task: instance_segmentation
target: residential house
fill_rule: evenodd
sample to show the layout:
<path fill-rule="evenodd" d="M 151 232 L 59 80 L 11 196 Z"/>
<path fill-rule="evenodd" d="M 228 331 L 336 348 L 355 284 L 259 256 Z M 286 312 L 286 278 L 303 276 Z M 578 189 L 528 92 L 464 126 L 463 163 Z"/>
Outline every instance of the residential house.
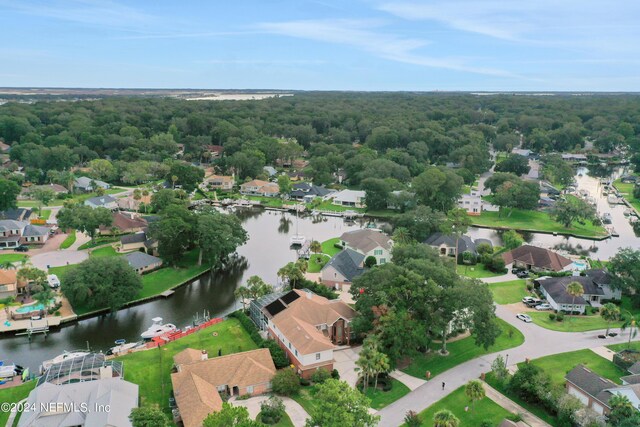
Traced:
<path fill-rule="evenodd" d="M 340 237 L 341 246 L 345 249 L 352 249 L 364 255 L 366 260 L 367 257 L 372 256 L 376 258 L 376 263 L 380 265 L 390 261 L 393 242 L 390 237 L 378 230 L 370 229 L 361 229 L 343 233 Z"/>
<path fill-rule="evenodd" d="M 528 270 L 539 271 L 561 271 L 572 265 L 571 260 L 550 250 L 530 245 L 524 245 L 504 253 L 502 255 L 506 265 L 512 264 L 516 267 L 521 267 Z"/>
<path fill-rule="evenodd" d="M 174 420 L 177 424 L 180 420 L 185 427 L 200 427 L 208 414 L 222 410 L 222 399 L 220 395 L 233 396 L 258 395 L 271 391 L 271 382 L 276 372 L 276 369 L 268 349 L 260 349 L 211 358 L 209 358 L 206 351 L 187 348 L 174 356 L 174 363 L 177 371 L 171 375 L 173 391 L 179 414 Z"/>
<path fill-rule="evenodd" d="M 276 197 L 279 193 L 279 188 L 277 184 L 255 179 L 245 183 L 240 186 L 240 193 L 244 195 L 262 196 L 271 197 Z"/>
<path fill-rule="evenodd" d="M 365 255 L 352 249 L 344 249 L 333 257 L 322 268 L 320 274 L 321 283 L 336 289 L 348 290 L 353 280 L 364 272 L 364 267 Z"/>
<path fill-rule="evenodd" d="M 264 165 L 263 170 L 270 178 L 275 176 L 276 174 L 277 176 L 277 171 L 274 167 L 270 166 L 265 166 Z"/>
<path fill-rule="evenodd" d="M 346 189 L 331 194 L 325 197 L 332 199 L 332 204 L 340 206 L 352 207 L 359 208 L 365 208 L 365 202 L 366 192 L 361 190 L 352 190 Z"/>
<path fill-rule="evenodd" d="M 0 299 L 4 299 L 14 297 L 18 294 L 18 288 L 17 273 L 15 269 L 0 269 Z"/>
<path fill-rule="evenodd" d="M 212 176 L 205 178 L 204 183 L 205 187 L 211 190 L 231 191 L 235 183 L 235 180 L 233 176 L 212 175 Z"/>
<path fill-rule="evenodd" d="M 533 153 L 531 150 L 527 149 L 517 148 L 513 148 L 511 151 L 512 154 L 515 154 L 520 155 L 524 157 L 529 158 Z"/>
<path fill-rule="evenodd" d="M 541 196 L 549 197 L 551 198 L 555 198 L 561 194 L 561 191 L 555 187 L 550 183 L 547 181 L 540 181 L 539 186 L 540 184 L 540 192 Z"/>
<path fill-rule="evenodd" d="M 275 301 L 279 300 L 282 297 L 290 291 L 281 291 L 279 292 L 274 292 L 257 299 L 252 299 L 249 306 L 249 314 L 251 318 L 257 326 L 261 331 L 266 331 L 268 324 L 268 319 L 264 313 L 263 308 Z"/>
<path fill-rule="evenodd" d="M 491 247 L 493 247 L 492 242 L 487 239 L 473 239 L 468 236 L 463 235 L 458 239 L 454 236 L 442 233 L 443 232 L 436 232 L 429 236 L 423 243 L 436 249 L 441 256 L 449 256 L 457 258 L 457 263 L 462 264 L 463 262 L 463 255 L 465 252 L 469 252 L 478 257 L 477 246 L 481 244 L 487 244 Z"/>
<path fill-rule="evenodd" d="M 621 300 L 621 290 L 614 290 L 610 287 L 611 277 L 604 269 L 596 269 L 594 270 L 587 270 L 585 276 L 553 277 L 541 277 L 534 282 L 540 290 L 554 310 L 584 313 L 588 305 L 595 307 L 600 307 L 603 300 Z M 577 282 L 581 284 L 584 290 L 583 296 L 574 297 L 567 293 L 567 286 L 573 282 Z"/>
<path fill-rule="evenodd" d="M 350 306 L 339 299 L 329 300 L 306 290 L 296 290 L 291 291 L 264 307 L 262 311 L 267 320 L 268 337 L 277 341 L 280 347 L 284 349 L 291 362 L 302 377 L 308 378 L 318 369 L 332 370 L 334 362 L 333 352 L 339 345 L 349 345 L 351 338 L 351 321 L 355 316 L 355 312 Z"/>
<path fill-rule="evenodd" d="M 125 197 L 119 198 L 116 200 L 118 208 L 122 210 L 136 212 L 140 211 L 143 204 L 149 206 L 151 203 L 151 194 L 145 195 L 140 195 L 140 199 L 136 200 L 133 196 L 133 193 Z"/>
<path fill-rule="evenodd" d="M 20 417 L 17 426 L 22 427 L 40 427 L 45 426 L 74 427 L 78 426 L 87 427 L 128 427 L 133 426 L 128 416 L 134 408 L 138 407 L 138 385 L 129 382 L 118 378 L 105 378 L 94 381 L 80 382 L 74 382 L 58 385 L 47 382 L 37 387 L 31 391 L 24 407 L 32 408 L 28 411 L 24 411 Z"/>
<path fill-rule="evenodd" d="M 105 195 L 103 196 L 98 196 L 88 199 L 84 201 L 84 205 L 89 206 L 94 209 L 100 207 L 105 208 L 110 210 L 114 210 L 118 209 L 117 200 L 113 197 L 109 195 Z"/>
<path fill-rule="evenodd" d="M 145 232 L 140 232 L 133 234 L 128 234 L 120 237 L 120 245 L 118 248 L 118 252 L 130 252 L 136 250 L 145 250 L 145 244 L 148 240 Z"/>
<path fill-rule="evenodd" d="M 291 200 L 302 201 L 308 203 L 317 197 L 322 198 L 335 191 L 321 186 L 314 185 L 311 183 L 302 182 L 304 183 L 297 183 L 293 184 L 292 189 L 289 195 Z"/>
<path fill-rule="evenodd" d="M 35 192 L 39 190 L 51 190 L 56 195 L 67 194 L 69 191 L 64 186 L 57 184 L 51 184 L 47 185 L 34 185 L 27 187 L 23 188 L 19 197 L 24 199 L 25 198 L 32 198 Z"/>
<path fill-rule="evenodd" d="M 48 240 L 50 228 L 31 224 L 25 221 L 5 220 L 0 220 L 0 249 L 15 248 L 23 244 L 43 244 Z"/>
<path fill-rule="evenodd" d="M 457 206 L 465 210 L 468 215 L 477 216 L 481 215 L 483 208 L 483 201 L 480 194 L 476 191 L 471 191 L 473 192 L 467 194 L 463 194 L 458 201 Z"/>
<path fill-rule="evenodd" d="M 206 145 L 204 148 L 204 152 L 206 152 L 208 156 L 209 160 L 214 160 L 219 158 L 223 156 L 224 151 L 224 147 L 219 145 Z"/>
<path fill-rule="evenodd" d="M 561 155 L 562 159 L 566 161 L 573 162 L 587 162 L 587 156 L 584 154 L 570 153 L 566 153 Z"/>
<path fill-rule="evenodd" d="M 105 235 L 113 234 L 113 231 L 120 234 L 131 233 L 137 233 L 147 228 L 148 224 L 146 220 L 137 213 L 117 211 L 112 213 L 113 220 L 111 226 L 100 226 L 100 234 Z"/>
<path fill-rule="evenodd" d="M 28 221 L 33 211 L 29 208 L 23 208 L 19 207 L 14 209 L 9 209 L 5 211 L 0 211 L 0 219 L 19 221 Z"/>
<path fill-rule="evenodd" d="M 307 174 L 305 172 L 301 171 L 293 171 L 288 173 L 287 174 L 291 181 L 299 181 L 304 180 L 307 176 Z"/>
<path fill-rule="evenodd" d="M 124 257 L 132 268 L 139 274 L 141 274 L 160 268 L 163 262 L 160 258 L 139 251 L 127 253 Z"/>
<path fill-rule="evenodd" d="M 638 177 L 634 175 L 626 175 L 622 177 L 621 178 L 621 182 L 624 183 L 635 183 L 638 181 Z"/>
<path fill-rule="evenodd" d="M 105 189 L 109 189 L 111 186 L 107 183 L 99 180 L 95 180 L 84 176 L 83 177 L 79 177 L 74 180 L 74 188 L 84 192 L 88 192 L 95 191 L 94 184 L 98 187 Z"/>
<path fill-rule="evenodd" d="M 608 379 L 602 377 L 582 365 L 578 365 L 565 375 L 567 393 L 577 398 L 580 402 L 600 415 L 608 415 L 611 409 L 608 402 L 612 396 L 619 394 L 627 397 L 636 410 L 640 410 L 640 384 L 635 384 L 619 385 Z"/>

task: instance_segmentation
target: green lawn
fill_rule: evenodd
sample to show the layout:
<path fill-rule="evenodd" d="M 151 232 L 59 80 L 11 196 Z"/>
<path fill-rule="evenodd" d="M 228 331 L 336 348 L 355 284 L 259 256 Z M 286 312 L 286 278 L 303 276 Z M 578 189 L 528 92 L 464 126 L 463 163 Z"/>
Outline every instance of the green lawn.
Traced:
<path fill-rule="evenodd" d="M 640 351 L 640 341 L 633 341 L 630 343 L 624 343 L 607 346 L 610 349 L 617 352 L 622 350 L 629 349 L 633 350 Z M 625 336 L 628 337 L 628 329 L 625 333 Z"/>
<path fill-rule="evenodd" d="M 88 199 L 98 195 L 94 192 L 89 193 L 75 195 L 73 198 L 65 199 L 60 199 L 56 198 L 52 200 L 49 204 L 42 206 L 62 206 L 66 201 L 73 202 L 83 202 Z M 35 200 L 22 200 L 17 202 L 18 207 L 39 207 L 40 202 Z M 120 193 L 127 191 L 120 188 L 110 188 L 104 192 L 109 195 Z"/>
<path fill-rule="evenodd" d="M 76 237 L 76 232 L 74 229 L 65 239 L 60 246 L 60 249 L 66 249 L 68 248 L 75 243 L 77 236 Z"/>
<path fill-rule="evenodd" d="M 112 257 L 122 255 L 118 253 L 117 253 L 113 247 L 114 246 L 108 246 L 100 248 L 94 250 L 90 252 L 90 256 L 95 257 Z"/>
<path fill-rule="evenodd" d="M 502 273 L 495 273 L 489 270 L 482 264 L 479 263 L 475 265 L 457 265 L 457 271 L 460 275 L 472 278 L 484 278 L 500 276 L 505 275 Z"/>
<path fill-rule="evenodd" d="M 331 200 L 327 200 L 316 205 L 310 204 L 307 205 L 308 209 L 313 210 L 338 212 L 351 211 L 363 213 L 366 211 L 362 208 L 351 207 L 347 206 L 333 205 Z"/>
<path fill-rule="evenodd" d="M 179 352 L 187 348 L 203 349 L 208 351 L 210 357 L 215 357 L 221 348 L 223 355 L 251 350 L 257 348 L 254 342 L 236 319 L 229 319 L 221 323 L 202 330 L 156 349 L 129 354 L 115 359 L 124 362 L 124 379 L 139 385 L 140 402 L 142 406 L 156 406 L 168 412 L 168 398 L 172 388 L 170 375 L 173 364 L 173 356 Z M 218 336 L 213 336 L 213 331 L 218 332 Z"/>
<path fill-rule="evenodd" d="M 606 236 L 606 230 L 601 226 L 595 226 L 588 222 L 583 225 L 574 223 L 572 227 L 566 228 L 561 224 L 555 221 L 549 214 L 545 212 L 522 210 L 515 209 L 509 218 L 505 212 L 500 218 L 499 212 L 484 212 L 480 215 L 472 218 L 474 225 L 485 226 L 495 228 L 518 229 L 516 230 L 531 231 L 554 232 L 562 234 L 572 234 L 577 236 L 590 237 L 597 237 Z"/>
<path fill-rule="evenodd" d="M 0 402 L 7 403 L 16 403 L 26 398 L 29 394 L 35 387 L 37 381 L 31 381 L 20 386 L 2 389 L 0 389 Z M 9 418 L 10 412 L 2 410 L 4 411 L 0 411 L 0 426 L 4 426 Z"/>
<path fill-rule="evenodd" d="M 590 315 L 586 316 L 584 315 L 569 316 L 565 315 L 564 320 L 561 322 L 556 321 L 549 318 L 550 311 L 542 311 L 528 313 L 531 317 L 534 323 L 545 328 L 552 330 L 564 332 L 580 332 L 593 330 L 606 329 L 607 327 L 607 322 L 605 322 L 599 314 Z M 618 328 L 622 322 L 611 322 L 611 328 Z"/>
<path fill-rule="evenodd" d="M 79 246 L 78 249 L 79 250 L 89 249 L 94 247 L 103 245 L 109 243 L 119 242 L 121 236 L 117 235 L 115 236 L 101 236 L 95 237 L 93 242 L 91 241 L 85 243 Z"/>
<path fill-rule="evenodd" d="M 272 424 L 271 427 L 294 427 L 294 425 L 289 417 L 285 412 L 279 422 L 275 424 Z M 261 422 L 261 417 L 259 413 L 257 417 L 256 416 L 256 421 Z M 267 424 L 262 424 L 265 425 Z"/>
<path fill-rule="evenodd" d="M 576 351 L 552 355 L 537 359 L 534 359 L 531 363 L 541 368 L 550 375 L 551 379 L 554 384 L 563 385 L 565 382 L 565 375 L 580 363 L 596 373 L 621 385 L 620 377 L 626 375 L 625 372 L 610 361 L 598 355 L 589 349 L 585 349 Z"/>
<path fill-rule="evenodd" d="M 25 258 L 28 258 L 28 256 L 21 253 L 6 253 L 4 254 L 0 253 L 0 263 L 11 262 L 13 263 L 18 262 Z"/>
<path fill-rule="evenodd" d="M 433 350 L 429 353 L 413 359 L 412 363 L 402 371 L 408 374 L 420 378 L 425 378 L 426 372 L 430 370 L 432 377 L 467 361 L 483 355 L 519 346 L 524 342 L 524 337 L 520 331 L 498 318 L 498 322 L 502 328 L 502 332 L 496 340 L 494 345 L 485 350 L 483 347 L 475 345 L 473 337 L 469 337 L 447 344 L 448 356 L 441 356 L 437 350 L 439 349 L 439 344 L 432 344 Z"/>
<path fill-rule="evenodd" d="M 526 287 L 527 279 L 520 279 L 516 280 L 489 284 L 489 289 L 493 292 L 494 300 L 497 304 L 509 304 L 516 303 L 522 300 L 523 297 L 530 295 Z"/>
<path fill-rule="evenodd" d="M 262 206 L 278 208 L 282 208 L 284 203 L 282 199 L 278 197 L 271 197 L 251 196 L 242 196 L 249 200 L 260 201 Z"/>
<path fill-rule="evenodd" d="M 321 243 L 323 253 L 328 255 L 332 257 L 341 251 L 342 249 L 338 248 L 334 246 L 335 244 L 340 242 L 340 237 L 335 237 L 337 238 L 333 238 Z"/>
<path fill-rule="evenodd" d="M 386 392 L 379 389 L 374 389 L 373 387 L 369 387 L 366 391 L 365 395 L 371 400 L 371 408 L 378 410 L 383 408 L 394 402 L 410 392 L 410 389 L 405 385 L 396 379 L 390 378 L 392 383 L 392 389 Z"/>
<path fill-rule="evenodd" d="M 318 273 L 326 263 L 332 258 L 327 255 L 323 254 L 311 254 L 308 264 L 308 273 Z"/>
<path fill-rule="evenodd" d="M 43 209 L 40 215 L 40 218 L 46 220 L 48 220 L 49 219 L 51 214 L 51 210 L 49 209 Z"/>
<path fill-rule="evenodd" d="M 470 400 L 466 397 L 464 390 L 464 385 L 420 413 L 421 425 L 431 427 L 434 425 L 433 419 L 435 414 L 440 410 L 447 409 L 454 413 L 456 417 L 460 420 L 460 427 L 466 427 L 478 426 L 485 420 L 490 421 L 493 426 L 499 425 L 502 420 L 512 414 L 488 398 L 486 397 L 478 401 L 477 400 L 473 406 Z M 464 411 L 467 406 L 469 411 Z"/>
<path fill-rule="evenodd" d="M 624 197 L 636 210 L 640 211 L 640 199 L 636 199 L 633 195 L 633 191 L 634 185 L 633 183 L 622 183 L 619 179 L 614 182 L 615 187 Z"/>
<path fill-rule="evenodd" d="M 299 392 L 290 397 L 293 399 L 303 407 L 308 414 L 311 414 L 316 407 L 315 396 L 317 392 L 317 385 L 312 385 L 310 386 L 305 386 L 300 389 Z"/>

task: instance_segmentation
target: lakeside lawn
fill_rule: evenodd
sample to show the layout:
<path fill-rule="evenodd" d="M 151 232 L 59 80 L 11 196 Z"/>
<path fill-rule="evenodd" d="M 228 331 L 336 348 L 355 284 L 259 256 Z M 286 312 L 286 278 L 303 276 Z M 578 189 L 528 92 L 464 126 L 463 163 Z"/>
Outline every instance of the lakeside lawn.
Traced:
<path fill-rule="evenodd" d="M 401 371 L 418 378 L 425 378 L 426 372 L 430 370 L 432 378 L 437 375 L 467 361 L 483 355 L 519 346 L 524 342 L 524 337 L 519 330 L 500 319 L 496 319 L 502 328 L 502 333 L 497 337 L 495 344 L 487 349 L 481 346 L 476 346 L 473 337 L 469 337 L 453 342 L 447 344 L 448 356 L 441 356 L 438 351 L 440 345 L 436 343 L 432 344 L 432 352 L 422 355 L 413 359 L 410 365 Z"/>
<path fill-rule="evenodd" d="M 331 257 L 325 254 L 311 254 L 308 264 L 308 273 L 319 273 L 322 268 L 331 258 Z"/>
<path fill-rule="evenodd" d="M 450 410 L 460 421 L 460 426 L 479 426 L 484 420 L 489 421 L 491 425 L 495 426 L 499 425 L 502 420 L 513 415 L 487 397 L 475 402 L 473 405 L 465 394 L 464 385 L 420 413 L 421 426 L 433 427 L 434 423 L 433 418 L 436 413 L 441 410 L 446 409 Z M 464 411 L 467 406 L 469 411 Z"/>
<path fill-rule="evenodd" d="M 547 329 L 563 332 L 580 332 L 605 329 L 607 328 L 607 322 L 603 320 L 599 314 L 588 315 L 564 316 L 564 320 L 561 322 L 549 319 L 549 315 L 552 311 L 538 311 L 528 313 L 531 317 L 534 323 Z M 611 330 L 616 329 L 620 327 L 623 322 L 611 322 Z"/>
<path fill-rule="evenodd" d="M 140 402 L 142 406 L 155 406 L 169 413 L 169 398 L 172 387 L 170 376 L 173 365 L 173 356 L 186 348 L 193 348 L 208 351 L 210 358 L 216 357 L 220 348 L 223 355 L 256 349 L 257 347 L 248 334 L 236 319 L 229 319 L 220 323 L 204 329 L 156 349 L 138 352 L 119 357 L 115 359 L 124 362 L 124 379 L 139 385 Z M 217 332 L 217 336 L 213 336 L 213 332 Z"/>
<path fill-rule="evenodd" d="M 36 381 L 30 381 L 19 386 L 15 387 L 0 389 L 0 402 L 7 403 L 17 403 L 24 399 L 28 397 L 29 393 L 35 388 Z M 0 426 L 4 426 L 6 424 L 11 412 L 2 410 L 4 411 L 0 411 Z M 20 417 L 16 417 L 16 421 L 17 419 Z"/>
<path fill-rule="evenodd" d="M 456 265 L 457 273 L 460 275 L 471 278 L 482 278 L 495 277 L 504 275 L 504 273 L 496 273 L 491 271 L 486 268 L 484 264 L 479 263 L 475 265 Z"/>
<path fill-rule="evenodd" d="M 579 364 L 581 364 L 603 377 L 607 378 L 618 384 L 621 384 L 620 377 L 627 373 L 610 361 L 588 349 L 575 351 L 557 354 L 532 360 L 530 363 L 541 368 L 550 375 L 552 383 L 559 385 L 565 385 L 565 375 Z M 519 367 L 524 365 L 520 362 Z"/>
<path fill-rule="evenodd" d="M 616 180 L 613 184 L 615 187 L 624 197 L 636 210 L 640 211 L 640 199 L 636 199 L 633 195 L 633 189 L 635 184 L 631 183 L 622 183 L 621 180 Z"/>
<path fill-rule="evenodd" d="M 526 287 L 527 279 L 519 279 L 510 281 L 488 284 L 489 288 L 493 294 L 494 300 L 497 304 L 511 304 L 519 302 L 526 296 L 530 295 Z"/>
<path fill-rule="evenodd" d="M 64 241 L 60 244 L 60 249 L 67 249 L 74 244 L 77 238 L 76 234 L 76 230 L 73 230 L 72 232 L 68 234 Z"/>
<path fill-rule="evenodd" d="M 321 243 L 322 251 L 322 253 L 326 254 L 332 257 L 339 253 L 342 249 L 340 248 L 335 247 L 335 244 L 340 242 L 340 238 L 336 237 L 325 241 Z"/>
<path fill-rule="evenodd" d="M 537 231 L 553 233 L 570 234 L 586 237 L 603 237 L 607 235 L 606 230 L 601 226 L 595 226 L 589 222 L 582 224 L 574 223 L 572 227 L 566 228 L 561 224 L 557 222 L 546 212 L 532 211 L 527 211 L 515 209 L 509 218 L 505 212 L 500 217 L 498 212 L 483 212 L 480 216 L 472 217 L 473 225 L 485 226 L 487 227 L 512 229 L 535 232 Z"/>
<path fill-rule="evenodd" d="M 0 263 L 10 262 L 14 263 L 22 261 L 25 258 L 29 259 L 28 255 L 26 255 L 22 253 L 0 253 Z"/>
<path fill-rule="evenodd" d="M 359 208 L 347 206 L 335 205 L 332 204 L 332 200 L 325 200 L 318 204 L 311 203 L 306 206 L 310 210 L 328 211 L 337 212 L 352 211 L 362 213 L 366 212 L 364 208 Z"/>
<path fill-rule="evenodd" d="M 375 389 L 372 387 L 367 388 L 365 394 L 371 401 L 371 408 L 378 410 L 387 406 L 409 393 L 410 389 L 401 382 L 393 378 L 390 378 L 392 386 L 391 390 L 385 392 L 379 389 Z"/>

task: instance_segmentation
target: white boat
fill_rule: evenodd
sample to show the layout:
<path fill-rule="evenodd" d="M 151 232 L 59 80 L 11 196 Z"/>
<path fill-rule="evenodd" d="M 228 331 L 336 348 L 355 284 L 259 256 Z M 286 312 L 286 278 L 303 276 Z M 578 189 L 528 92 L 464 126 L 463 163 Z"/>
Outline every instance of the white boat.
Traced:
<path fill-rule="evenodd" d="M 142 339 L 151 339 L 168 333 L 175 332 L 178 328 L 173 324 L 168 323 L 166 324 L 162 324 L 163 319 L 161 317 L 157 317 L 152 319 L 153 323 L 151 327 L 141 334 Z"/>
<path fill-rule="evenodd" d="M 62 362 L 68 359 L 73 359 L 78 357 L 82 357 L 91 354 L 87 351 L 73 351 L 69 352 L 65 351 L 63 354 L 59 355 L 52 359 L 42 362 L 41 368 L 41 372 L 43 372 L 51 366 L 51 365 Z"/>
<path fill-rule="evenodd" d="M 125 339 L 121 339 L 115 341 L 116 346 L 109 349 L 106 354 L 111 355 L 116 355 L 120 353 L 125 353 L 130 350 L 142 344 L 139 342 L 126 343 Z"/>
<path fill-rule="evenodd" d="M 295 234 L 290 237 L 290 245 L 293 246 L 301 246 L 305 243 L 306 239 L 304 235 L 300 234 L 299 233 L 298 228 L 299 210 L 297 204 L 296 207 L 296 230 Z"/>
<path fill-rule="evenodd" d="M 0 360 L 0 379 L 8 379 L 12 378 L 16 375 L 20 375 L 23 371 L 23 369 L 21 366 L 13 364 L 6 364 Z"/>

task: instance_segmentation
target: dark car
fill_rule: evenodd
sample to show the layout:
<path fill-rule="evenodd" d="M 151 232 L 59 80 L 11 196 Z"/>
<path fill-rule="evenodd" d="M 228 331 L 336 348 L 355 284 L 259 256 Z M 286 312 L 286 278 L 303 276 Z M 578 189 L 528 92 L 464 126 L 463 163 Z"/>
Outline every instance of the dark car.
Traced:
<path fill-rule="evenodd" d="M 529 272 L 527 271 L 520 271 L 516 273 L 516 275 L 517 277 L 522 279 L 523 278 L 528 278 L 529 276 Z"/>
<path fill-rule="evenodd" d="M 515 267 L 513 267 L 511 271 L 512 274 L 516 274 L 520 272 L 525 271 L 521 268 Z"/>
<path fill-rule="evenodd" d="M 13 249 L 17 252 L 27 252 L 29 249 L 29 247 L 25 245 L 21 245 Z"/>

